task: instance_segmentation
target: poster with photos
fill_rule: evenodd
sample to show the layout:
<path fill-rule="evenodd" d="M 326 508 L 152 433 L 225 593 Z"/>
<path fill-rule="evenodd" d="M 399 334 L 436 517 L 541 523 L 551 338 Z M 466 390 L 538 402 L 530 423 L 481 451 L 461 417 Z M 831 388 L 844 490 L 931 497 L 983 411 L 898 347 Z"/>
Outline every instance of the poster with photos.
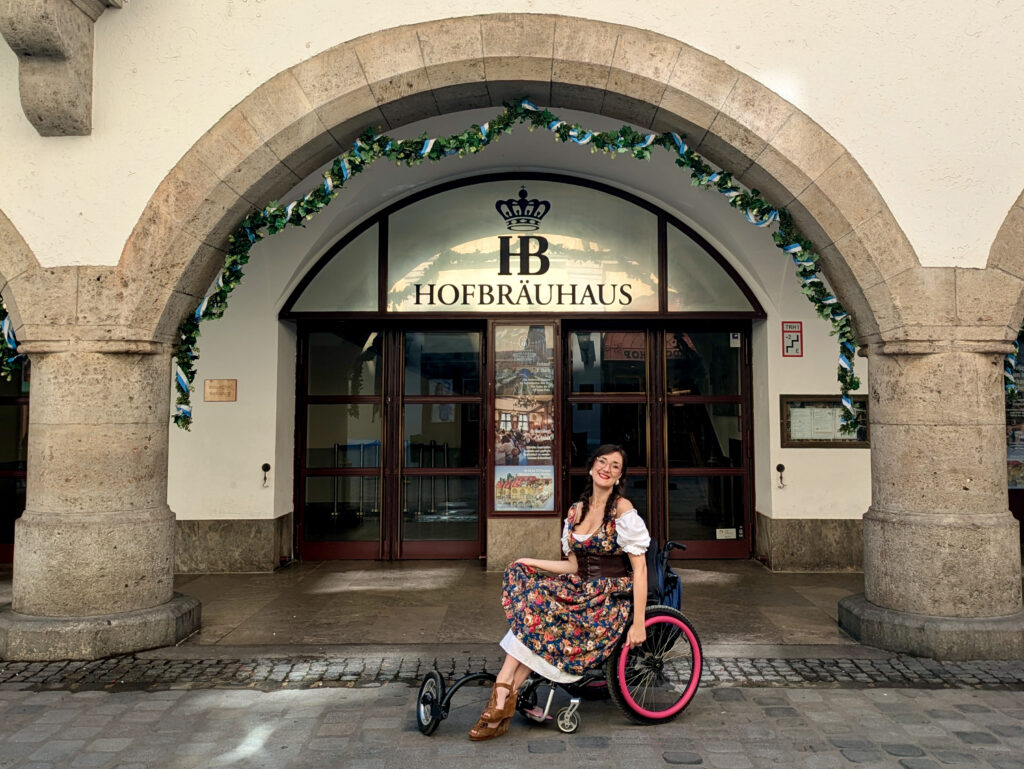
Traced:
<path fill-rule="evenodd" d="M 552 465 L 554 460 L 554 409 L 553 396 L 520 396 L 515 398 L 498 396 L 495 400 L 495 464 L 526 466 Z"/>
<path fill-rule="evenodd" d="M 1006 408 L 1007 465 L 1008 483 L 1008 489 L 1024 489 L 1024 397 L 1019 397 L 1014 403 Z M 1024 393 L 1024 367 L 1019 365 L 1014 370 L 1013 375 L 1019 392 Z"/>
<path fill-rule="evenodd" d="M 495 330 L 495 391 L 497 396 L 554 396 L 554 329 L 552 325 L 538 324 L 534 325 L 498 325 Z"/>
<path fill-rule="evenodd" d="M 533 466 L 527 467 L 498 465 L 495 469 L 495 510 L 501 512 L 554 511 L 554 466 Z"/>

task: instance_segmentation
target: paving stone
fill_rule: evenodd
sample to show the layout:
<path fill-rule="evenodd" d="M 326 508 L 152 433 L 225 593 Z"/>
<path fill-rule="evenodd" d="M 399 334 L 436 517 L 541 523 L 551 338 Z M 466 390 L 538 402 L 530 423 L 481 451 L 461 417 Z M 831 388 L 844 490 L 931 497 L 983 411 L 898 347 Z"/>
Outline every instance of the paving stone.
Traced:
<path fill-rule="evenodd" d="M 948 750 L 933 750 L 932 755 L 944 764 L 969 765 L 977 765 L 981 761 L 974 755 L 958 751 Z"/>
<path fill-rule="evenodd" d="M 920 748 L 914 745 L 908 744 L 887 744 L 883 743 L 879 745 L 887 754 L 899 757 L 919 757 L 924 755 L 924 751 Z"/>
<path fill-rule="evenodd" d="M 964 742 L 971 745 L 991 745 L 998 744 L 999 740 L 994 736 L 986 732 L 971 731 L 967 732 L 958 731 L 953 734 Z"/>
<path fill-rule="evenodd" d="M 703 764 L 703 758 L 697 753 L 680 751 L 664 752 L 662 756 L 665 763 L 672 765 L 698 765 Z"/>
<path fill-rule="evenodd" d="M 876 750 L 847 748 L 844 748 L 839 751 L 847 760 L 853 763 L 870 763 L 882 760 L 883 756 L 881 752 Z"/>
<path fill-rule="evenodd" d="M 988 757 L 987 759 L 994 769 L 1024 769 L 1024 759 L 1021 759 L 1009 757 Z"/>
<path fill-rule="evenodd" d="M 940 763 L 928 758 L 907 758 L 899 760 L 900 766 L 906 769 L 943 769 Z"/>

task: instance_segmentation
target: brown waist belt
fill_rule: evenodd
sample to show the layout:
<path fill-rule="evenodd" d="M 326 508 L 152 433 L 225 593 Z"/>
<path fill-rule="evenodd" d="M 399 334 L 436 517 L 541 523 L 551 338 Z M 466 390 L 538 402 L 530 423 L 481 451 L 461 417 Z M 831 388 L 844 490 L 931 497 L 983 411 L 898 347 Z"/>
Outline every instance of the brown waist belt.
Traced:
<path fill-rule="evenodd" d="M 577 553 L 577 575 L 583 579 L 591 579 L 609 577 L 618 577 L 629 576 L 631 572 L 627 569 L 627 563 L 624 555 L 597 555 L 585 553 Z"/>

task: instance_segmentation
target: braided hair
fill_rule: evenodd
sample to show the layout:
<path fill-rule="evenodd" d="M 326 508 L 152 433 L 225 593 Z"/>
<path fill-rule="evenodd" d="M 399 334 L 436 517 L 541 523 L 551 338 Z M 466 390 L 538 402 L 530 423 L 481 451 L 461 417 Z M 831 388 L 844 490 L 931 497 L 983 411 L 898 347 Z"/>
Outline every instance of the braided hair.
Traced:
<path fill-rule="evenodd" d="M 626 475 L 627 465 L 627 455 L 624 448 L 617 444 L 603 444 L 594 451 L 588 460 L 586 467 L 587 472 L 585 486 L 579 498 L 582 513 L 572 525 L 573 530 L 581 522 L 590 504 L 593 494 L 593 478 L 590 472 L 598 458 L 618 452 L 622 458 L 622 466 L 620 480 L 613 487 L 606 504 L 603 519 L 602 527 L 608 524 L 615 516 L 616 505 L 619 499 L 623 497 L 622 489 Z"/>

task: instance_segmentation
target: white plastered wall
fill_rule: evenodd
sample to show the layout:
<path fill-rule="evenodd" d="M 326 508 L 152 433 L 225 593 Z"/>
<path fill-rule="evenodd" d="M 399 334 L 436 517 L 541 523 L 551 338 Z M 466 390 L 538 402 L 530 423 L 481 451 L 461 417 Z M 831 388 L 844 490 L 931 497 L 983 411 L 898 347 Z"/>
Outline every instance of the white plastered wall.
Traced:
<path fill-rule="evenodd" d="M 381 163 L 355 178 L 336 201 L 303 229 L 291 228 L 254 247 L 243 284 L 232 296 L 224 319 L 203 323 L 192 432 L 170 431 L 169 501 L 179 518 L 274 517 L 292 510 L 292 439 L 294 427 L 295 339 L 291 328 L 276 317 L 299 279 L 333 242 L 366 216 L 417 189 L 454 177 L 515 168 L 565 173 L 606 182 L 654 202 L 698 230 L 725 255 L 756 294 L 769 317 L 754 328 L 755 416 L 755 468 L 757 511 L 773 517 L 810 518 L 860 518 L 871 501 L 868 450 L 779 449 L 778 393 L 836 394 L 836 342 L 799 289 L 791 261 L 774 246 L 768 231 L 753 227 L 719 195 L 690 187 L 688 175 L 675 167 L 669 155 L 658 151 L 650 162 L 606 158 L 579 147 L 555 144 L 549 134 L 521 129 L 477 156 L 406 168 Z M 495 110 L 478 110 L 424 121 L 394 135 L 445 135 L 490 118 Z M 202 403 L 202 380 L 209 378 L 238 378 L 238 403 Z M 804 321 L 805 358 L 781 358 L 781 320 Z M 561 117 L 601 130 L 618 125 L 583 113 L 561 111 Z M 773 467 L 780 462 L 786 464 L 786 489 L 777 489 Z M 271 490 L 262 488 L 261 463 L 271 462 Z M 294 191 L 300 195 L 318 182 L 312 177 Z M 858 370 L 866 387 L 866 361 L 859 359 Z"/>
<path fill-rule="evenodd" d="M 659 31 L 722 60 L 787 98 L 838 139 L 872 178 L 925 265 L 983 266 L 996 231 L 1024 184 L 1024 132 L 1018 78 L 1020 40 L 1024 38 L 1024 4 L 998 1 L 866 0 L 856 3 L 704 0 L 700 2 L 589 0 L 505 0 L 500 11 L 573 15 Z M 93 133 L 84 137 L 42 138 L 31 126 L 20 107 L 16 56 L 0 43 L 0 205 L 43 264 L 116 264 L 127 238 L 158 183 L 195 141 L 234 105 L 275 74 L 334 45 L 390 26 L 481 13 L 481 5 L 467 0 L 428 0 L 402 5 L 399 20 L 394 3 L 361 4 L 355 12 L 334 0 L 133 0 L 122 9 L 106 11 L 95 25 Z"/>

